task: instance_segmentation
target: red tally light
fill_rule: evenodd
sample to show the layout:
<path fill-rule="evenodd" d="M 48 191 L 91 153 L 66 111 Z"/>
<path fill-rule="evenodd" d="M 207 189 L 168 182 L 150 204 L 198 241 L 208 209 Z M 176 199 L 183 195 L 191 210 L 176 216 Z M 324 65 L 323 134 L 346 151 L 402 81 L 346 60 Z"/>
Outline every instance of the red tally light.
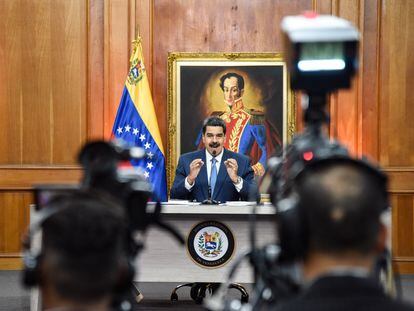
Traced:
<path fill-rule="evenodd" d="M 312 11 L 305 11 L 303 14 L 304 17 L 307 18 L 312 19 L 317 17 L 319 15 L 316 12 Z"/>
<path fill-rule="evenodd" d="M 306 161 L 310 161 L 312 160 L 314 156 L 312 151 L 307 151 L 309 152 L 304 152 L 303 155 L 303 159 Z"/>

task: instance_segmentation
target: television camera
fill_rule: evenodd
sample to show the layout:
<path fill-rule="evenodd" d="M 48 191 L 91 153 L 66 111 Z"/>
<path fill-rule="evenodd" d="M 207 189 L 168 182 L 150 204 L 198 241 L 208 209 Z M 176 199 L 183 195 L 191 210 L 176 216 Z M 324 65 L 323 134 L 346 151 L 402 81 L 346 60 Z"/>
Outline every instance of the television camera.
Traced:
<path fill-rule="evenodd" d="M 39 185 L 34 187 L 34 195 L 39 219 L 30 229 L 28 241 L 24 246 L 26 250 L 24 258 L 25 265 L 23 275 L 23 283 L 29 287 L 35 286 L 39 283 L 38 276 L 39 263 L 37 258 L 41 258 L 41 248 L 33 246 L 33 241 L 45 221 L 60 210 L 48 208 L 48 203 L 57 196 L 64 195 L 71 192 L 82 190 L 91 191 L 109 200 L 115 201 L 125 209 L 128 230 L 126 255 L 129 261 L 128 274 L 121 285 L 117 287 L 113 304 L 115 309 L 122 310 L 128 310 L 132 309 L 131 300 L 135 294 L 137 299 L 141 294 L 138 289 L 133 286 L 133 280 L 135 273 L 134 260 L 144 246 L 144 240 L 146 231 L 149 226 L 155 225 L 173 235 L 180 244 L 186 243 L 181 234 L 170 225 L 161 220 L 161 204 L 154 195 L 151 186 L 140 171 L 130 166 L 122 167 L 122 163 L 128 163 L 133 160 L 138 161 L 144 157 L 146 152 L 141 148 L 128 146 L 121 141 L 93 141 L 86 144 L 79 153 L 78 160 L 84 171 L 84 175 L 79 185 Z"/>
<path fill-rule="evenodd" d="M 255 281 L 252 298 L 248 304 L 226 300 L 227 283 L 210 299 L 206 301 L 206 306 L 211 310 L 263 310 L 270 309 L 279 302 L 297 295 L 300 289 L 300 269 L 297 264 L 303 257 L 307 248 L 307 237 L 306 224 L 302 217 L 293 189 L 296 179 L 308 166 L 325 161 L 347 161 L 371 172 L 377 177 L 384 190 L 384 211 L 388 208 L 386 185 L 387 179 L 385 175 L 367 161 L 353 159 L 345 147 L 333 140 L 328 139 L 324 125 L 330 122 L 326 110 L 327 96 L 336 90 L 350 87 L 352 79 L 358 68 L 358 52 L 359 32 L 352 24 L 345 20 L 334 16 L 320 15 L 311 12 L 298 16 L 288 16 L 283 19 L 281 25 L 283 35 L 285 56 L 292 90 L 303 91 L 302 100 L 305 130 L 293 139 L 280 156 L 269 158 L 267 170 L 260 187 L 260 193 L 269 193 L 271 201 L 275 207 L 278 242 L 259 249 L 255 247 L 254 231 L 252 235 L 251 250 L 243 257 L 248 258 L 255 273 Z M 229 283 L 242 259 L 240 257 L 229 274 Z"/>

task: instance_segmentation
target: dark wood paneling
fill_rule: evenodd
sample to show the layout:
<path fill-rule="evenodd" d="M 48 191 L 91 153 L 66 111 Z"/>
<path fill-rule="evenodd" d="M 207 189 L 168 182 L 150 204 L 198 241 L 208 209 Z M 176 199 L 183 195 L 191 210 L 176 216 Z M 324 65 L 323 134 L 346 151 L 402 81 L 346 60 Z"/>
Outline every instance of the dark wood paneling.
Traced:
<path fill-rule="evenodd" d="M 31 192 L 12 191 L 8 192 L 0 191 L 0 265 L 0 269 L 4 269 L 15 268 L 19 261 L 18 257 L 21 250 L 22 238 L 29 223 L 29 206 L 33 201 Z"/>
<path fill-rule="evenodd" d="M 393 226 L 392 231 L 392 248 L 394 257 L 399 258 L 399 257 L 411 260 L 412 263 L 414 256 L 414 198 L 412 194 L 396 194 L 392 196 L 391 204 L 392 206 L 392 222 Z"/>
<path fill-rule="evenodd" d="M 379 53 L 378 55 L 379 33 L 379 23 L 381 11 L 377 1 L 372 1 L 366 0 L 361 3 L 361 8 L 362 12 L 361 16 L 362 22 L 360 22 L 363 39 L 361 43 L 361 50 L 362 62 L 360 63 L 361 99 L 362 106 L 361 109 L 361 116 L 359 125 L 360 131 L 360 153 L 373 159 L 379 160 L 379 155 L 378 116 L 379 112 L 378 95 L 379 90 L 378 79 Z"/>
<path fill-rule="evenodd" d="M 379 126 L 380 148 L 380 162 L 385 166 L 411 167 L 414 166 L 414 123 L 411 118 L 414 114 L 414 94 L 411 88 L 414 75 L 414 38 L 412 35 L 412 29 L 414 29 L 414 2 L 407 0 L 403 1 L 382 1 L 381 16 L 380 67 L 380 122 Z"/>
<path fill-rule="evenodd" d="M 280 22 L 283 16 L 290 14 L 297 14 L 305 10 L 310 10 L 313 2 L 304 0 L 290 1 L 277 1 L 273 0 L 251 1 L 246 0 L 240 1 L 224 1 L 216 0 L 204 1 L 190 0 L 186 1 L 170 0 L 162 0 L 154 2 L 154 11 L 153 52 L 154 56 L 153 71 L 154 75 L 153 84 L 153 94 L 162 138 L 165 146 L 167 139 L 167 116 L 166 112 L 167 86 L 167 52 L 282 52 L 282 45 L 280 27 Z"/>
<path fill-rule="evenodd" d="M 400 1 L 385 0 L 380 2 L 380 6 L 377 10 L 379 32 L 377 36 L 378 44 L 377 50 L 378 68 L 377 76 L 378 86 L 378 107 L 377 111 L 378 135 L 374 132 L 366 136 L 378 139 L 378 152 L 380 163 L 386 167 L 391 178 L 390 189 L 393 194 L 392 198 L 393 216 L 393 252 L 397 266 L 402 273 L 414 273 L 414 240 L 413 236 L 414 210 L 413 202 L 414 192 L 414 124 L 411 119 L 414 112 L 414 95 L 410 88 L 414 75 L 414 57 L 412 51 L 414 47 L 414 40 L 410 32 L 414 27 L 414 3 L 408 0 Z"/>

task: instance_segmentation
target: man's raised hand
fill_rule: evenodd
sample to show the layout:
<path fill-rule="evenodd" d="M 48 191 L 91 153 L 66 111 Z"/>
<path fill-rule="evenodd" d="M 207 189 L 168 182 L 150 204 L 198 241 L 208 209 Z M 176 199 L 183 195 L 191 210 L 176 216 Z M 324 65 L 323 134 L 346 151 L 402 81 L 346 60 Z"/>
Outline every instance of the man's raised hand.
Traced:
<path fill-rule="evenodd" d="M 205 163 L 201 160 L 203 159 L 194 159 L 190 164 L 190 172 L 188 176 L 187 175 L 187 180 L 190 185 L 193 185 L 195 180 L 197 177 L 199 173 L 201 168 L 204 164 Z"/>

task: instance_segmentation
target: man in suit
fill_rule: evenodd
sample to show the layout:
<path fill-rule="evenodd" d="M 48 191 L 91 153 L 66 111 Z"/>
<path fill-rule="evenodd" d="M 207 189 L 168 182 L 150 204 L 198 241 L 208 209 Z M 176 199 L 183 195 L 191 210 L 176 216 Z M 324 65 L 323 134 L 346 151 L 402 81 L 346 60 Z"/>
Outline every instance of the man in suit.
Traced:
<path fill-rule="evenodd" d="M 204 122 L 202 130 L 202 139 L 205 149 L 192 152 L 181 155 L 177 167 L 176 174 L 170 195 L 171 199 L 182 199 L 195 200 L 199 202 L 210 200 L 221 202 L 242 200 L 247 201 L 251 193 L 255 193 L 256 187 L 254 180 L 254 173 L 249 158 L 241 154 L 235 153 L 225 149 L 224 147 L 226 128 L 225 122 L 219 117 L 209 117 Z"/>
<path fill-rule="evenodd" d="M 303 273 L 305 281 L 304 291 L 296 298 L 281 304 L 273 310 L 282 311 L 306 311 L 331 310 L 344 311 L 352 310 L 357 311 L 380 310 L 414 310 L 413 307 L 393 299 L 385 294 L 383 289 L 372 270 L 376 258 L 385 249 L 386 235 L 386 229 L 380 218 L 387 205 L 386 180 L 384 176 L 357 161 L 345 161 L 340 162 L 336 161 L 320 162 L 310 167 L 305 169 L 294 186 L 302 218 L 302 225 L 306 227 L 306 245 L 303 257 Z"/>
<path fill-rule="evenodd" d="M 243 98 L 245 85 L 244 78 L 235 72 L 229 72 L 220 77 L 219 85 L 223 93 L 225 106 L 228 107 L 228 111 L 214 111 L 211 115 L 218 116 L 225 121 L 228 134 L 223 146 L 228 150 L 249 156 L 252 162 L 252 168 L 256 176 L 263 176 L 266 166 L 268 158 L 276 151 L 280 151 L 282 144 L 278 131 L 265 116 L 263 111 L 246 108 Z M 201 140 L 202 137 L 201 132 L 196 141 L 196 146 L 202 147 Z"/>

